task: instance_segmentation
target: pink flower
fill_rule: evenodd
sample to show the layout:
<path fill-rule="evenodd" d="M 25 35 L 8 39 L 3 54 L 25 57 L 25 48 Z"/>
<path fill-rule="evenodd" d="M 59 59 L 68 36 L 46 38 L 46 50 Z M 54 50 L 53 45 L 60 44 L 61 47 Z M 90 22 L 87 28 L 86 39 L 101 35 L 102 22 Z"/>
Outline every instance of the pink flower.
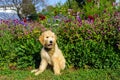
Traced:
<path fill-rule="evenodd" d="M 118 27 L 118 31 L 120 31 L 120 27 Z"/>
<path fill-rule="evenodd" d="M 118 4 L 114 2 L 113 1 L 112 5 L 115 6 Z"/>

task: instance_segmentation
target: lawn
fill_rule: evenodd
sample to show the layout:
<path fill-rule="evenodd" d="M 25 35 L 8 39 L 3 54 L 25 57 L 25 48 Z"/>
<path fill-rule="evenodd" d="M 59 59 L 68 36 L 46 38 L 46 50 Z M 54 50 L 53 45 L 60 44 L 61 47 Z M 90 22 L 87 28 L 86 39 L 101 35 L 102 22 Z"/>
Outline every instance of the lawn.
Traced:
<path fill-rule="evenodd" d="M 48 69 L 46 71 L 41 74 L 37 76 L 35 76 L 31 73 L 29 72 L 31 71 L 16 70 L 4 70 L 0 71 L 0 80 L 120 80 L 120 68 L 119 70 L 115 70 L 107 69 L 108 70 L 102 69 L 81 69 L 77 70 L 69 69 L 63 71 L 62 74 L 63 75 L 58 76 L 54 75 L 52 71 Z"/>

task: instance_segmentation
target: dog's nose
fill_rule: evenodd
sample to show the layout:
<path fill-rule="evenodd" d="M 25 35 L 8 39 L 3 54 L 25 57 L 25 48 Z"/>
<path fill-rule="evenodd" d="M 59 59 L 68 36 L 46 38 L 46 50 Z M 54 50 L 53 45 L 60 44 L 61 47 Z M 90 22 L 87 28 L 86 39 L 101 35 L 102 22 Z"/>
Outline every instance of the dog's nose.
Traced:
<path fill-rule="evenodd" d="M 53 43 L 51 40 L 50 43 Z"/>

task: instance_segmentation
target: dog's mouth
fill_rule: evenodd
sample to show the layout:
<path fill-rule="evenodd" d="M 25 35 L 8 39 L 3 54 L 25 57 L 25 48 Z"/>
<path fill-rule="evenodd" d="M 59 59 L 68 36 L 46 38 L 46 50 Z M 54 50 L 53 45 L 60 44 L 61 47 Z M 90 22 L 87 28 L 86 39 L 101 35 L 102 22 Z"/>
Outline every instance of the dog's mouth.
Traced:
<path fill-rule="evenodd" d="M 53 48 L 53 44 L 51 43 L 49 44 L 48 45 L 47 43 L 46 48 Z"/>
<path fill-rule="evenodd" d="M 54 44 L 49 44 L 47 45 L 48 47 L 53 45 Z"/>

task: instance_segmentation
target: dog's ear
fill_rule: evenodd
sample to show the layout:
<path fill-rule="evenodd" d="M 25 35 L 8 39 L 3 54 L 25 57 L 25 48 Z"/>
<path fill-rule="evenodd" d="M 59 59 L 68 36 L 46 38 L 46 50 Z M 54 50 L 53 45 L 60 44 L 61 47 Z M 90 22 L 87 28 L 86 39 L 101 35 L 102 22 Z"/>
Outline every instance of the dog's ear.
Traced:
<path fill-rule="evenodd" d="M 55 42 L 57 40 L 57 36 L 55 34 Z"/>
<path fill-rule="evenodd" d="M 44 44 L 44 34 L 43 33 L 39 36 L 39 40 L 43 46 Z"/>

